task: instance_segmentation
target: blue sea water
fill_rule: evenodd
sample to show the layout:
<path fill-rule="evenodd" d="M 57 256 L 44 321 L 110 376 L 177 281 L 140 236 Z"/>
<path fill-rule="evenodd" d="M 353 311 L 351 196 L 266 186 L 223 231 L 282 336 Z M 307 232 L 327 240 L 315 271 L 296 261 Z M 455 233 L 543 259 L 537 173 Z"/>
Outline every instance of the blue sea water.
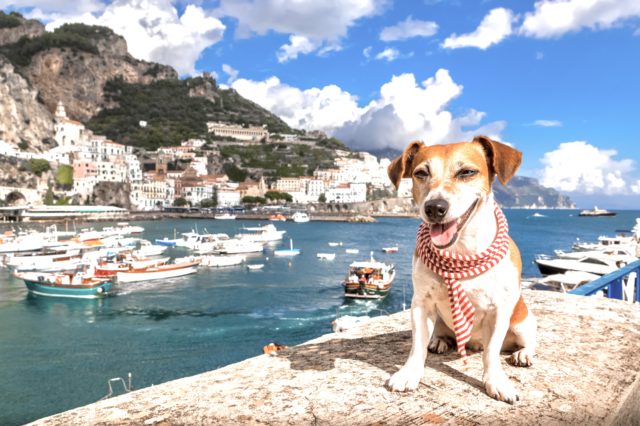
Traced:
<path fill-rule="evenodd" d="M 96 401 L 107 394 L 107 380 L 132 373 L 134 388 L 141 388 L 214 369 L 260 354 L 264 345 L 271 342 L 295 345 L 331 331 L 331 321 L 341 315 L 376 315 L 400 311 L 411 299 L 410 266 L 418 220 L 383 218 L 372 224 L 314 222 L 299 224 L 289 222 L 276 224 L 288 232 L 283 242 L 268 247 L 264 254 L 250 257 L 248 263 L 265 263 L 263 270 L 251 271 L 242 266 L 213 269 L 202 268 L 197 275 L 165 280 L 116 286 L 117 295 L 100 300 L 82 300 L 39 297 L 28 294 L 23 283 L 10 276 L 6 269 L 0 271 L 0 425 L 20 424 Z M 552 254 L 554 249 L 569 250 L 576 238 L 591 242 L 601 235 L 614 235 L 616 230 L 629 230 L 640 215 L 639 211 L 620 211 L 616 217 L 580 218 L 574 210 L 540 211 L 540 218 L 530 210 L 506 210 L 512 235 L 522 252 L 524 277 L 538 276 L 533 259 L 537 253 Z M 381 301 L 346 301 L 340 284 L 351 261 L 368 259 L 371 250 L 376 258 L 396 264 L 397 277 L 389 296 Z M 235 233 L 243 226 L 256 226 L 256 221 L 163 220 L 134 223 L 145 227 L 144 237 L 151 240 L 197 228 L 201 231 Z M 289 246 L 289 236 L 302 255 L 289 259 L 273 257 L 273 249 Z M 321 261 L 316 258 L 317 252 L 333 252 L 337 254 L 335 261 Z M 383 254 L 380 248 L 398 244 L 400 249 L 394 254 Z M 172 248 L 168 254 L 184 257 L 186 250 Z M 346 248 L 359 248 L 359 255 L 345 254 Z M 329 247 L 328 242 L 344 242 L 342 247 Z"/>

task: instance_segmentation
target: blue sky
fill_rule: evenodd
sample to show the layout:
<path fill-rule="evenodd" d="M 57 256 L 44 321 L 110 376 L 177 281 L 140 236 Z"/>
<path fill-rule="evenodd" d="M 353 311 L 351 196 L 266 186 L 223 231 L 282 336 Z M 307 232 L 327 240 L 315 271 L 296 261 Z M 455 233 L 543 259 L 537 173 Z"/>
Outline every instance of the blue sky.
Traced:
<path fill-rule="evenodd" d="M 467 140 L 477 134 L 487 134 L 520 148 L 524 155 L 520 174 L 533 177 L 572 196 L 581 207 L 637 208 L 640 204 L 640 163 L 640 4 L 637 0 L 489 1 L 402 0 L 221 0 L 217 1 L 119 0 L 106 2 L 99 0 L 2 0 L 3 10 L 15 10 L 46 23 L 49 30 L 67 21 L 106 25 L 125 37 L 133 56 L 172 65 L 184 76 L 212 72 L 221 85 L 229 86 L 275 113 L 294 127 L 324 130 L 356 148 L 402 148 L 414 138 L 436 143 Z"/>

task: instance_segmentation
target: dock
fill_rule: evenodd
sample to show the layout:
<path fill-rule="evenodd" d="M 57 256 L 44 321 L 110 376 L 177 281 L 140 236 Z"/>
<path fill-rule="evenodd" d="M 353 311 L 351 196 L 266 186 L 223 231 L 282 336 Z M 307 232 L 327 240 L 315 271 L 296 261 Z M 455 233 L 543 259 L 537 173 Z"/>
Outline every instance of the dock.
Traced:
<path fill-rule="evenodd" d="M 481 353 L 471 352 L 466 367 L 455 351 L 442 355 L 430 354 L 425 367 L 425 376 L 416 392 L 393 393 L 385 388 L 385 382 L 404 362 L 410 350 L 411 337 L 409 311 L 375 318 L 365 324 L 342 333 L 332 333 L 272 355 L 262 355 L 212 371 L 132 392 L 36 421 L 35 425 L 228 425 L 242 424 L 293 425 L 410 425 L 433 424 L 456 425 L 551 425 L 570 424 L 591 425 L 640 425 L 640 306 L 610 299 L 539 291 L 525 290 L 524 298 L 538 319 L 538 348 L 534 365 L 528 369 L 509 366 L 502 355 L 505 371 L 519 392 L 520 401 L 511 405 L 488 398 L 483 388 Z"/>

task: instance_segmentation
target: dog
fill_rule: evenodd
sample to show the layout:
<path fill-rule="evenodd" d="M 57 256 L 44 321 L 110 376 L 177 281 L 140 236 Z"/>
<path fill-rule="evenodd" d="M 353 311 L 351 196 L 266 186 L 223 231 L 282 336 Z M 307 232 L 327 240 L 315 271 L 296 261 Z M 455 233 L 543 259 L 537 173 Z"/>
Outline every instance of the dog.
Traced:
<path fill-rule="evenodd" d="M 492 184 L 496 176 L 504 185 L 512 178 L 521 163 L 522 153 L 513 148 L 484 136 L 477 136 L 470 142 L 427 146 L 421 141 L 411 142 L 401 156 L 392 161 L 388 167 L 389 178 L 397 188 L 402 178 L 413 178 L 412 194 L 418 208 L 428 240 L 437 253 L 447 252 L 458 259 L 473 256 L 484 251 L 497 241 L 502 225 L 498 218 L 502 213 L 495 203 L 492 191 Z M 519 399 L 516 390 L 502 368 L 500 354 L 501 350 L 515 350 L 507 360 L 512 366 L 532 366 L 536 344 L 536 320 L 525 304 L 521 294 L 521 261 L 519 249 L 505 231 L 502 258 L 493 259 L 496 264 L 478 275 L 457 280 L 471 306 L 467 312 L 469 322 L 468 347 L 475 350 L 483 349 L 483 383 L 488 396 L 512 404 Z M 443 353 L 451 349 L 458 332 L 460 317 L 452 313 L 453 306 L 446 279 L 427 266 L 418 245 L 414 253 L 412 270 L 413 296 L 411 305 L 412 337 L 411 351 L 404 366 L 388 379 L 387 386 L 393 391 L 407 391 L 416 389 L 424 374 L 427 352 Z M 465 355 L 463 343 L 457 350 Z"/>

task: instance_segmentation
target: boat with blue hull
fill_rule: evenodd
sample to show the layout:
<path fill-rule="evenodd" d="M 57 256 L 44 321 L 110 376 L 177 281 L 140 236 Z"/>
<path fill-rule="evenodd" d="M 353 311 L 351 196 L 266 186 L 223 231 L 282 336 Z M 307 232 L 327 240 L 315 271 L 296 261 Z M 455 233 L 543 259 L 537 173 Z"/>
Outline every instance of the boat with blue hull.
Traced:
<path fill-rule="evenodd" d="M 103 280 L 92 278 L 84 278 L 81 276 L 69 274 L 50 274 L 35 272 L 26 272 L 24 273 L 15 273 L 16 277 L 23 280 L 28 290 L 32 293 L 37 295 L 55 297 L 80 298 L 100 298 L 108 295 L 111 289 L 113 284 L 111 280 Z"/>

